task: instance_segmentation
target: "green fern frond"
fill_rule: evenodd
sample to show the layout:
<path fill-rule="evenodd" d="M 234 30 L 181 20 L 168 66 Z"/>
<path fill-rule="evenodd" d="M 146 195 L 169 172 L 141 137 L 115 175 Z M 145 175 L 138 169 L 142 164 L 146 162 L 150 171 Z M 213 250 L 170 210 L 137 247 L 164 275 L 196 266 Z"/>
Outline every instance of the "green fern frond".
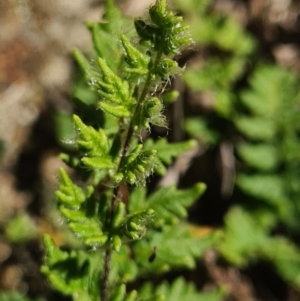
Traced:
<path fill-rule="evenodd" d="M 97 55 L 100 57 L 105 58 L 108 64 L 112 69 L 113 71 L 117 71 L 119 67 L 122 60 L 122 52 L 119 46 L 119 37 L 122 33 L 130 36 L 130 32 L 128 32 L 131 28 L 129 25 L 130 19 L 124 17 L 119 9 L 112 0 L 106 0 L 106 10 L 104 14 L 101 22 L 86 22 L 86 27 L 90 30 L 93 42 L 93 45 Z"/>
<path fill-rule="evenodd" d="M 225 230 L 224 237 L 220 243 L 217 247 L 220 252 L 229 260 L 238 266 L 242 266 L 246 265 L 250 258 L 255 258 L 262 249 L 262 248 L 268 241 L 268 237 L 264 229 L 261 224 L 251 217 L 246 211 L 241 208 L 234 208 L 227 214 L 225 222 L 226 224 Z"/>
<path fill-rule="evenodd" d="M 143 286 L 139 292 L 139 294 L 142 298 L 143 301 L 157 300 L 155 297 L 149 297 L 155 295 L 158 300 L 175 301 L 222 301 L 227 291 L 221 290 L 217 290 L 206 292 L 198 292 L 193 284 L 186 282 L 182 277 L 178 277 L 171 285 L 165 282 L 158 286 L 159 287 L 154 288 L 152 284 L 148 283 Z"/>
<path fill-rule="evenodd" d="M 244 143 L 239 145 L 237 149 L 239 156 L 243 159 L 245 163 L 251 167 L 255 168 L 262 171 L 273 171 L 278 166 L 279 162 L 279 154 L 277 149 L 273 146 L 266 144 L 248 144 Z"/>
<path fill-rule="evenodd" d="M 259 174 L 251 176 L 251 175 L 240 174 L 237 180 L 237 184 L 240 188 L 248 193 L 253 196 L 263 200 L 269 203 L 274 205 L 279 206 L 280 203 L 286 199 L 285 195 L 284 182 L 281 178 L 276 175 L 269 175 Z"/>
<path fill-rule="evenodd" d="M 234 121 L 236 128 L 244 135 L 248 138 L 254 140 L 262 141 L 265 140 L 272 140 L 272 139 L 276 134 L 277 127 L 275 121 L 259 117 L 251 116 L 238 116 Z"/>
<path fill-rule="evenodd" d="M 147 140 L 144 145 L 145 149 L 153 149 L 157 150 L 157 156 L 155 159 L 155 164 L 154 166 L 155 172 L 161 175 L 165 174 L 166 170 L 165 165 L 170 165 L 172 162 L 173 158 L 177 157 L 186 151 L 190 150 L 191 149 L 196 146 L 197 142 L 195 140 L 191 140 L 183 142 L 173 143 L 168 143 L 166 139 L 162 138 L 154 142 L 152 139 L 147 139 Z"/>
<path fill-rule="evenodd" d="M 194 237 L 188 226 L 182 223 L 174 225 L 166 226 L 160 231 L 149 231 L 147 238 L 148 241 L 144 240 L 139 241 L 134 244 L 134 249 L 135 259 L 140 267 L 141 272 L 144 274 L 166 273 L 172 269 L 185 268 L 192 269 L 196 267 L 196 263 L 198 258 L 203 255 L 206 250 L 212 246 L 215 239 L 214 235 L 209 236 L 200 240 L 198 237 Z M 148 260 L 154 246 L 156 246 L 156 257 L 153 262 L 149 262 Z"/>
<path fill-rule="evenodd" d="M 108 139 L 104 131 L 100 128 L 97 132 L 93 127 L 85 125 L 80 118 L 76 115 L 74 115 L 73 118 L 76 129 L 79 135 L 80 139 L 77 140 L 77 144 L 81 151 L 85 153 L 90 157 L 94 157 L 98 156 L 99 157 L 107 154 L 109 149 L 109 144 Z"/>
<path fill-rule="evenodd" d="M 109 301 L 133 301 L 137 300 L 138 296 L 137 291 L 134 290 L 127 294 L 126 291 L 126 287 L 124 284 L 114 289 L 114 290 L 109 299 Z"/>
<path fill-rule="evenodd" d="M 166 0 L 161 0 L 160 1 L 156 1 L 156 3 L 150 6 L 149 13 L 151 22 L 147 23 L 140 19 L 135 20 L 135 27 L 137 32 L 141 39 L 141 43 L 148 41 L 152 44 L 152 46 L 155 51 L 162 52 L 166 55 L 174 54 L 179 53 L 182 47 L 189 45 L 192 41 L 187 32 L 187 26 L 183 25 L 182 17 L 175 16 L 173 12 L 166 10 Z"/>
<path fill-rule="evenodd" d="M 175 186 L 163 187 L 160 188 L 146 199 L 145 198 L 145 191 L 142 189 L 137 189 L 132 193 L 130 202 L 129 207 L 130 211 L 143 210 L 141 209 L 152 208 L 155 212 L 155 225 L 158 227 L 162 226 L 166 224 L 173 224 L 178 223 L 182 219 L 187 217 L 187 208 L 193 204 L 197 198 L 199 198 L 204 192 L 206 188 L 205 184 L 199 183 L 190 188 L 185 190 L 178 190 Z"/>
<path fill-rule="evenodd" d="M 184 221 L 187 217 L 187 208 L 205 191 L 205 185 L 198 183 L 189 189 L 181 190 L 171 187 L 161 188 L 147 197 L 145 189 L 139 190 L 136 186 L 145 186 L 147 178 L 156 170 L 165 170 L 165 165 L 169 165 L 175 157 L 195 146 L 197 142 L 191 141 L 170 144 L 164 139 L 144 143 L 144 132 L 150 131 L 152 125 L 166 126 L 166 120 L 163 114 L 164 104 L 174 99 L 177 93 L 171 92 L 161 96 L 158 91 L 170 77 L 180 73 L 181 69 L 173 57 L 192 42 L 182 18 L 167 9 L 165 0 L 158 0 L 149 8 L 149 20 L 139 19 L 135 20 L 136 38 L 131 39 L 133 32 L 122 27 L 126 23 L 111 0 L 107 0 L 107 10 L 103 17 L 104 23 L 86 23 L 92 35 L 95 52 L 100 56 L 90 63 L 80 51 L 74 51 L 75 58 L 86 76 L 94 96 L 77 91 L 76 108 L 83 115 L 73 115 L 74 128 L 77 132 L 76 147 L 71 155 L 62 155 L 63 160 L 80 174 L 86 188 L 82 188 L 71 180 L 65 170 L 61 170 L 60 184 L 56 194 L 60 210 L 70 229 L 81 242 L 77 251 L 63 251 L 57 248 L 49 236 L 45 236 L 44 242 L 46 253 L 42 271 L 48 278 L 54 288 L 78 301 L 134 301 L 141 300 L 136 291 L 126 292 L 125 282 L 135 281 L 138 276 L 167 271 L 171 268 L 194 268 L 198 257 L 211 245 L 212 237 L 201 241 L 194 236 Z M 149 262 L 149 252 L 157 245 L 157 258 L 153 263 Z M 148 296 L 147 300 L 159 300 L 162 298 Z M 86 96 L 88 100 L 80 100 Z M 132 194 L 127 192 L 132 189 Z"/>
<path fill-rule="evenodd" d="M 114 252 L 112 256 L 112 265 L 111 269 L 110 278 L 111 283 L 126 283 L 134 281 L 137 277 L 139 273 L 139 268 L 136 261 L 132 257 L 132 247 L 124 243 L 118 251 L 119 252 Z"/>
<path fill-rule="evenodd" d="M 41 268 L 42 273 L 46 275 L 53 287 L 65 295 L 73 296 L 74 300 L 79 301 L 94 301 L 98 300 L 99 290 L 98 292 L 99 262 L 99 257 L 85 254 L 82 252 L 74 252 L 68 253 L 59 249 L 48 235 L 45 235 L 44 242 L 46 250 L 45 261 L 44 265 Z"/>
<path fill-rule="evenodd" d="M 149 56 L 147 56 L 139 51 L 138 49 L 134 47 L 126 37 L 126 36 L 122 35 L 121 37 L 121 41 L 124 49 L 126 53 L 125 57 L 125 61 L 129 66 L 125 68 L 125 71 L 129 73 L 133 73 L 141 75 L 145 75 L 147 74 L 149 69 L 148 67 L 150 60 Z"/>
<path fill-rule="evenodd" d="M 104 220 L 100 221 L 97 216 L 93 214 L 95 216 L 89 216 L 88 212 L 87 203 L 92 201 L 94 203 L 93 196 L 94 188 L 89 185 L 85 193 L 83 190 L 73 183 L 65 171 L 61 168 L 61 173 L 62 183 L 56 193 L 56 195 L 60 203 L 60 210 L 62 214 L 68 222 L 70 228 L 78 238 L 82 239 L 85 244 L 95 247 L 96 246 L 102 245 L 107 241 L 108 237 L 103 231 L 102 227 Z"/>
<path fill-rule="evenodd" d="M 85 192 L 78 186 L 72 182 L 72 181 L 65 170 L 61 168 L 60 171 L 61 179 L 61 183 L 57 192 L 56 191 L 56 196 L 58 199 L 63 205 L 75 208 L 78 208 L 81 204 L 85 202 L 88 197 L 90 197 L 94 190 L 92 186 L 89 186 Z"/>
<path fill-rule="evenodd" d="M 264 245 L 263 250 L 264 256 L 273 263 L 274 266 L 278 273 L 283 276 L 283 277 L 287 282 L 296 287 L 300 287 L 300 256 L 299 247 L 297 246 L 287 239 L 283 237 L 275 237 L 270 239 L 269 243 Z"/>
<path fill-rule="evenodd" d="M 134 240 L 138 240 L 142 238 L 146 233 L 147 229 L 153 224 L 154 220 L 154 210 L 150 209 L 148 209 L 143 211 L 132 214 L 127 217 L 125 222 L 120 225 L 116 231 L 120 231 L 123 235 L 126 235 L 129 239 Z"/>
<path fill-rule="evenodd" d="M 143 146 L 144 145 L 140 144 L 134 148 L 130 154 L 123 161 L 119 169 L 120 170 L 118 175 L 120 179 L 125 179 L 127 183 L 134 184 L 144 184 L 147 177 L 153 172 L 155 156 L 157 152 L 155 149 L 150 150 L 143 150 Z"/>

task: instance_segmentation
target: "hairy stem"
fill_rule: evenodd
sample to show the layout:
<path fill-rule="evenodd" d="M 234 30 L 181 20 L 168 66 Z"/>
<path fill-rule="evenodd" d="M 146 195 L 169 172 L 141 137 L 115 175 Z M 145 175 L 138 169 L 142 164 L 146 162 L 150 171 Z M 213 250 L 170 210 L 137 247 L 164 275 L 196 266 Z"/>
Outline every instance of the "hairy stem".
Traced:
<path fill-rule="evenodd" d="M 100 291 L 101 301 L 108 301 L 109 295 L 109 276 L 111 265 L 111 254 L 112 252 L 110 247 L 106 250 L 105 254 L 103 270 L 103 273 L 101 278 Z"/>
<path fill-rule="evenodd" d="M 101 278 L 100 289 L 101 301 L 108 301 L 109 295 L 109 278 L 111 265 L 111 261 L 112 249 L 110 244 L 109 244 L 105 253 L 103 267 L 103 273 Z M 114 212 L 115 212 L 119 197 L 119 193 L 120 185 L 113 190 L 113 191 L 110 210 L 109 215 L 109 222 L 111 222 L 113 217 Z"/>
<path fill-rule="evenodd" d="M 131 119 L 127 132 L 124 144 L 123 146 L 121 158 L 119 166 L 121 166 L 121 164 L 128 151 L 131 139 L 133 135 L 134 131 L 133 123 L 136 118 L 136 115 L 140 114 L 139 110 L 144 102 L 146 96 L 149 90 L 150 84 L 151 82 L 152 72 L 150 71 L 147 76 L 143 89 L 139 97 L 138 98 L 137 103 L 134 110 L 133 116 Z M 155 69 L 161 58 L 162 54 L 162 52 L 158 52 L 153 65 L 153 69 Z"/>
<path fill-rule="evenodd" d="M 151 70 L 148 74 L 141 93 L 137 101 L 132 118 L 131 117 L 130 123 L 127 129 L 126 137 L 122 149 L 121 154 L 121 158 L 117 169 L 119 170 L 122 165 L 123 161 L 127 154 L 129 149 L 130 143 L 134 133 L 134 125 L 133 123 L 136 118 L 136 115 L 140 113 L 139 111 L 144 101 L 149 90 L 149 88 L 151 83 L 152 73 Z M 100 287 L 101 293 L 101 301 L 108 301 L 109 295 L 109 278 L 111 262 L 111 258 L 112 250 L 110 244 L 105 253 L 103 268 L 103 273 L 101 279 L 101 283 Z M 121 185 L 118 185 L 114 190 L 112 196 L 110 211 L 110 223 L 115 212 L 117 205 L 120 200 L 119 195 L 120 197 L 120 189 Z M 162 56 L 162 52 L 158 52 L 153 65 L 155 69 Z"/>

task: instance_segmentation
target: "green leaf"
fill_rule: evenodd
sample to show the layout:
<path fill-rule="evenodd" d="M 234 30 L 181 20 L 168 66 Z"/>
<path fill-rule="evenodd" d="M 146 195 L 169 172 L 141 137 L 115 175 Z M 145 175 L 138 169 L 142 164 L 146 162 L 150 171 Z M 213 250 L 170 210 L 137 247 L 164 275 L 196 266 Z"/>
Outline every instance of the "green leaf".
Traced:
<path fill-rule="evenodd" d="M 183 190 L 179 190 L 174 187 L 176 186 L 163 187 L 158 190 L 154 193 L 149 196 L 146 203 L 150 207 L 155 209 L 156 215 L 156 224 L 159 225 L 165 223 L 170 223 L 177 222 L 181 219 L 187 217 L 187 213 L 186 209 L 192 205 L 206 190 L 206 185 L 203 183 L 197 183 L 192 187 L 188 189 Z"/>
<path fill-rule="evenodd" d="M 135 291 L 132 291 L 128 294 L 127 295 L 124 300 L 125 301 L 132 301 L 136 300 L 136 299 L 138 296 L 137 291 L 133 290 Z"/>
<path fill-rule="evenodd" d="M 256 218 L 251 215 L 241 208 L 234 208 L 226 215 L 225 224 L 224 237 L 217 247 L 224 257 L 235 264 L 241 266 L 245 266 L 249 261 L 261 258 L 271 261 L 281 276 L 287 281 L 293 285 L 300 287 L 300 257 L 298 248 L 285 238 L 281 237 L 270 237 L 268 232 L 257 222 Z"/>
<path fill-rule="evenodd" d="M 134 253 L 136 256 L 136 260 L 141 272 L 145 274 L 152 273 L 150 274 L 164 273 L 176 268 L 185 268 L 192 269 L 196 267 L 196 263 L 199 257 L 203 255 L 206 250 L 211 247 L 215 239 L 213 235 L 200 239 L 197 237 L 193 236 L 192 231 L 187 225 L 181 223 L 181 224 L 167 226 L 163 227 L 161 231 L 152 231 L 148 233 L 147 240 L 143 240 L 139 241 L 134 244 Z M 153 246 L 156 246 L 156 257 L 153 262 L 149 262 L 148 260 L 153 251 Z"/>
<path fill-rule="evenodd" d="M 118 252 L 119 252 L 122 245 L 122 240 L 120 236 L 118 235 L 113 235 L 112 240 L 112 246 L 113 250 L 117 251 Z"/>
<path fill-rule="evenodd" d="M 187 118 L 185 121 L 185 129 L 189 135 L 193 137 L 194 138 L 198 139 L 206 144 L 211 145 L 215 145 L 219 139 L 219 134 L 215 131 L 209 128 L 206 121 L 199 117 L 197 118 Z"/>
<path fill-rule="evenodd" d="M 121 37 L 121 41 L 126 53 L 125 60 L 129 67 L 125 68 L 126 73 L 127 72 L 134 73 L 138 74 L 143 75 L 147 74 L 149 70 L 148 67 L 150 60 L 149 56 L 147 56 L 143 54 L 130 43 L 126 36 L 122 35 Z"/>
<path fill-rule="evenodd" d="M 97 221 L 90 218 L 86 218 L 78 222 L 71 222 L 69 223 L 69 227 L 74 233 L 77 237 L 82 239 L 85 244 L 94 248 L 104 245 L 107 241 L 108 239 L 108 235 L 102 232 L 101 227 L 102 229 L 102 224 Z"/>
<path fill-rule="evenodd" d="M 75 208 L 69 209 L 62 206 L 61 205 L 60 210 L 62 214 L 67 220 L 70 228 L 77 238 L 82 239 L 85 244 L 94 248 L 105 244 L 108 238 L 107 234 L 104 233 L 102 228 L 103 228 L 102 224 L 97 217 L 89 216 L 84 208 L 79 208 L 81 209 Z"/>
<path fill-rule="evenodd" d="M 164 164 L 168 165 L 172 163 L 172 159 L 189 150 L 197 145 L 197 143 L 195 140 L 191 140 L 183 142 L 175 143 L 168 143 L 166 139 L 162 138 L 154 142 L 152 139 L 147 139 L 147 140 L 144 145 L 145 150 L 146 149 L 153 149 L 157 150 L 157 156 L 155 160 L 155 167 L 154 165 L 155 170 L 158 174 L 163 175 L 166 171 Z"/>
<path fill-rule="evenodd" d="M 75 169 L 79 166 L 80 162 L 80 159 L 76 156 L 74 156 L 62 153 L 62 154 L 59 155 L 59 158 L 68 166 Z"/>
<path fill-rule="evenodd" d="M 283 89 L 282 84 L 288 81 L 290 76 L 285 73 L 284 69 L 279 68 L 270 66 L 262 66 L 261 68 L 257 68 L 250 80 L 250 85 L 252 89 L 244 91 L 241 95 L 241 102 L 254 114 L 260 116 L 273 116 L 279 113 L 282 101 L 286 99 L 286 91 L 288 90 Z"/>
<path fill-rule="evenodd" d="M 66 171 L 62 168 L 60 170 L 61 181 L 59 187 L 59 188 L 56 192 L 56 196 L 59 201 L 63 204 L 72 207 L 77 207 L 81 205 L 86 199 L 89 196 L 93 193 L 93 189 L 91 186 L 88 188 L 86 193 L 78 186 L 72 182 Z"/>
<path fill-rule="evenodd" d="M 244 55 L 249 54 L 253 51 L 255 46 L 255 42 L 253 38 L 248 34 L 244 30 L 242 26 L 233 18 L 226 18 L 222 24 L 220 19 L 219 25 L 221 23 L 222 25 L 215 32 L 215 42 L 220 48 L 225 50 L 234 52 L 237 56 L 240 55 Z"/>
<path fill-rule="evenodd" d="M 114 0 L 106 0 L 106 4 L 105 6 L 106 10 L 103 16 L 103 18 L 106 22 L 100 25 L 106 32 L 110 33 L 114 36 L 119 36 L 121 32 L 124 32 L 124 28 L 128 23 L 129 20 L 125 17 L 117 6 Z M 107 55 L 103 56 L 106 57 Z"/>
<path fill-rule="evenodd" d="M 228 213 L 225 219 L 225 223 L 224 236 L 220 243 L 217 246 L 217 248 L 226 259 L 230 261 L 234 264 L 240 266 L 245 266 L 251 258 L 252 259 L 257 258 L 262 251 L 263 246 L 269 242 L 269 238 L 267 234 L 261 226 L 251 215 L 241 208 L 235 207 Z"/>
<path fill-rule="evenodd" d="M 166 106 L 174 102 L 178 99 L 179 95 L 179 92 L 176 90 L 171 90 L 167 92 L 162 95 L 161 99 L 164 106 Z"/>
<path fill-rule="evenodd" d="M 300 289 L 300 253 L 298 248 L 292 242 L 287 239 L 283 237 L 275 237 L 270 239 L 270 242 L 264 246 L 263 251 L 268 260 L 271 260 L 279 274 L 289 283 Z"/>
<path fill-rule="evenodd" d="M 112 104 L 103 102 L 99 102 L 97 106 L 105 112 L 117 118 L 128 118 L 131 116 L 131 112 L 130 108 L 125 107 L 127 106 Z"/>
<path fill-rule="evenodd" d="M 144 237 L 149 227 L 153 224 L 154 218 L 154 210 L 150 209 L 149 209 L 134 213 L 128 216 L 124 222 L 115 230 L 115 232 L 128 238 L 131 240 L 139 240 L 143 237 Z"/>
<path fill-rule="evenodd" d="M 132 252 L 132 248 L 125 244 L 123 244 L 118 252 L 113 252 L 112 256 L 112 260 L 110 276 L 110 281 L 113 283 L 123 283 L 130 282 L 135 280 L 139 272 L 139 268 L 136 261 L 132 258 L 131 257 Z"/>
<path fill-rule="evenodd" d="M 92 35 L 93 45 L 95 49 L 98 56 L 106 59 L 109 66 L 116 72 L 119 67 L 120 63 L 122 54 L 121 48 L 119 46 L 119 37 L 121 33 L 124 34 L 124 33 L 128 34 L 128 30 L 132 28 L 128 27 L 130 19 L 123 16 L 121 12 L 113 0 L 105 0 L 105 11 L 102 18 L 104 22 L 98 23 L 90 22 L 86 22 L 86 27 L 90 30 Z"/>
<path fill-rule="evenodd" d="M 226 60 L 214 59 L 210 59 L 205 65 L 200 68 L 188 70 L 184 73 L 183 77 L 188 86 L 189 86 L 196 91 L 202 91 L 200 92 L 211 90 L 211 92 L 217 93 L 220 89 L 229 93 L 228 89 L 240 76 L 243 70 L 245 62 L 244 58 L 238 58 L 231 58 Z"/>
<path fill-rule="evenodd" d="M 129 111 L 132 109 L 132 105 L 135 103 L 135 99 L 131 96 L 132 92 L 127 81 L 123 80 L 118 76 L 114 73 L 104 60 L 98 57 L 98 64 L 100 68 L 102 75 L 102 79 L 97 82 L 98 86 L 98 90 L 97 91 L 101 98 L 100 103 L 102 102 L 110 104 L 127 106 L 127 108 Z"/>
<path fill-rule="evenodd" d="M 93 186 L 88 186 L 85 192 L 71 181 L 71 180 L 65 171 L 61 168 L 61 177 L 62 183 L 59 187 L 59 190 L 55 193 L 60 203 L 60 210 L 63 216 L 67 219 L 70 228 L 78 238 L 82 239 L 85 244 L 94 247 L 94 248 L 103 245 L 107 241 L 108 237 L 103 231 L 101 222 L 96 215 L 95 211 L 90 213 L 88 211 L 88 203 L 95 203 L 96 201 L 93 196 L 94 190 Z"/>
<path fill-rule="evenodd" d="M 126 294 L 126 287 L 124 284 L 115 288 L 112 293 L 110 297 L 109 296 L 109 301 L 135 301 L 137 297 L 137 292 L 134 290 L 132 291 L 128 294 Z"/>
<path fill-rule="evenodd" d="M 215 111 L 221 116 L 229 119 L 233 112 L 233 108 L 232 104 L 234 103 L 234 96 L 231 92 L 224 89 L 221 89 L 215 93 L 215 97 L 214 106 Z"/>
<path fill-rule="evenodd" d="M 162 127 L 166 127 L 166 121 L 165 117 L 162 112 L 163 108 L 163 105 L 161 100 L 156 97 L 150 97 L 145 100 L 141 106 L 140 111 L 140 113 L 138 114 L 134 120 L 134 126 L 140 129 L 144 128 L 148 130 L 150 129 L 150 124 L 155 125 Z"/>
<path fill-rule="evenodd" d="M 184 11 L 184 15 L 187 15 L 186 22 L 190 25 L 193 38 L 199 43 L 206 45 L 208 44 L 227 52 L 231 52 L 236 56 L 245 56 L 253 53 L 256 42 L 244 29 L 242 25 L 233 17 L 227 14 L 217 13 L 217 11 L 211 12 L 210 8 L 211 2 L 210 0 L 197 1 L 191 0 L 187 0 L 183 2 L 179 0 L 175 0 L 176 5 L 182 10 Z"/>
<path fill-rule="evenodd" d="M 252 117 L 240 116 L 235 119 L 234 120 L 235 125 L 239 131 L 247 137 L 251 139 L 260 140 L 268 140 L 272 139 L 275 135 L 277 129 L 276 128 L 276 123 L 272 120 L 267 119 L 258 117 Z"/>
<path fill-rule="evenodd" d="M 172 163 L 172 159 L 178 156 L 184 152 L 189 150 L 197 145 L 196 141 L 195 140 L 191 140 L 183 142 L 175 143 L 168 143 L 166 139 L 163 138 L 156 141 L 158 142 L 154 143 L 153 148 L 157 150 L 159 159 L 164 163 L 168 165 Z"/>
<path fill-rule="evenodd" d="M 188 189 L 182 190 L 177 189 L 175 186 L 162 187 L 153 193 L 146 199 L 146 192 L 144 188 L 136 189 L 131 193 L 130 197 L 129 208 L 130 212 L 133 212 L 150 208 L 155 208 L 155 225 L 159 227 L 167 224 L 171 224 L 178 223 L 182 219 L 187 218 L 187 208 L 193 204 L 204 192 L 206 188 L 206 185 L 202 183 L 199 183 Z"/>
<path fill-rule="evenodd" d="M 126 293 L 126 287 L 124 284 L 118 287 L 115 287 L 109 299 L 109 301 L 123 301 Z"/>
<path fill-rule="evenodd" d="M 177 16 L 172 12 L 166 9 L 166 0 L 161 0 L 150 6 L 149 13 L 152 23 L 147 23 L 140 19 L 135 19 L 135 27 L 137 32 L 140 37 L 142 43 L 146 41 L 150 42 L 154 50 L 160 53 L 164 53 L 166 55 L 175 54 L 179 53 L 181 49 L 185 46 L 189 45 L 192 41 L 187 31 L 187 26 L 182 24 L 182 17 Z"/>
<path fill-rule="evenodd" d="M 108 139 L 105 133 L 102 129 L 96 130 L 93 127 L 85 125 L 82 121 L 77 115 L 73 115 L 73 119 L 80 138 L 82 140 L 77 140 L 77 143 L 79 147 L 82 151 L 87 153 L 88 156 L 93 157 L 99 157 L 108 153 L 109 148 L 109 144 Z"/>
<path fill-rule="evenodd" d="M 76 133 L 75 132 L 71 114 L 68 112 L 60 111 L 56 111 L 54 117 L 55 125 L 56 137 L 58 142 L 66 149 L 74 150 Z"/>
<path fill-rule="evenodd" d="M 46 252 L 45 257 L 45 262 L 41 269 L 42 273 L 46 275 L 53 287 L 65 295 L 73 296 L 74 300 L 83 301 L 94 301 L 98 300 L 99 293 L 98 289 L 99 277 L 99 255 L 84 254 L 83 252 L 74 252 L 68 253 L 57 248 L 50 237 L 51 236 L 45 235 L 44 238 L 44 244 Z"/>
<path fill-rule="evenodd" d="M 178 301 L 220 301 L 224 299 L 225 295 L 225 291 L 220 289 L 206 292 L 200 292 L 196 290 L 194 284 L 188 282 L 183 278 L 179 276 L 171 285 L 166 282 L 162 283 L 158 287 L 154 288 L 152 284 L 148 283 L 143 286 L 140 290 L 139 295 L 143 300 L 155 300 Z M 156 296 L 157 299 L 154 297 L 151 298 L 151 296 Z"/>
<path fill-rule="evenodd" d="M 90 64 L 89 62 L 81 52 L 80 50 L 74 50 L 73 54 L 75 59 L 82 70 L 85 74 L 88 74 L 90 70 Z"/>
<path fill-rule="evenodd" d="M 240 174 L 237 179 L 237 185 L 246 193 L 256 198 L 263 200 L 272 205 L 279 206 L 286 199 L 285 194 L 284 186 L 284 182 L 282 178 L 276 175 L 262 175 L 258 174 L 253 176 Z"/>
<path fill-rule="evenodd" d="M 119 202 L 116 207 L 115 211 L 112 218 L 112 226 L 116 228 L 117 227 L 118 227 L 123 220 L 125 216 L 126 211 L 125 204 L 121 202 Z"/>
<path fill-rule="evenodd" d="M 90 158 L 88 157 L 84 157 L 81 159 L 81 163 L 82 161 L 86 167 L 93 169 L 100 169 L 98 170 L 107 169 L 111 169 L 115 167 L 115 164 L 112 162 L 110 157 L 106 156 L 107 157 L 94 157 Z"/>
<path fill-rule="evenodd" d="M 246 164 L 259 170 L 266 171 L 270 171 L 274 169 L 278 165 L 279 161 L 279 157 L 278 150 L 276 147 L 266 144 L 257 144 L 257 145 L 246 143 L 242 143 L 244 144 L 239 145 L 237 149 L 239 156 L 244 160 Z"/>
<path fill-rule="evenodd" d="M 117 70 L 118 67 L 121 59 L 121 54 L 122 54 L 118 45 L 119 42 L 117 38 L 113 35 L 102 28 L 102 24 L 96 23 L 86 23 L 86 24 L 88 28 L 91 32 L 93 41 L 93 45 L 95 49 L 98 56 L 100 57 L 104 57 L 107 59 L 107 63 L 111 66 L 112 70 Z"/>
<path fill-rule="evenodd" d="M 174 186 L 162 187 L 152 194 L 145 200 L 141 197 L 146 197 L 143 191 L 139 189 L 139 193 L 135 192 L 133 193 L 132 198 L 129 205 L 130 210 L 134 210 L 147 208 L 151 208 L 155 210 L 155 226 L 162 226 L 165 224 L 171 224 L 178 223 L 180 219 L 187 218 L 187 208 L 193 204 L 204 192 L 206 188 L 206 185 L 202 183 L 198 183 L 191 188 L 184 190 L 179 190 Z"/>
<path fill-rule="evenodd" d="M 33 220 L 27 214 L 23 213 L 20 213 L 14 217 L 6 224 L 5 229 L 5 235 L 8 240 L 12 242 L 19 243 L 23 242 L 23 243 L 29 240 L 36 238 L 38 234 L 38 230 L 36 225 L 35 225 Z"/>
<path fill-rule="evenodd" d="M 171 76 L 179 75 L 182 71 L 182 68 L 179 67 L 177 62 L 173 60 L 168 58 L 164 58 L 158 63 L 153 72 L 154 72 L 157 77 L 161 77 L 162 79 L 166 79 Z"/>
<path fill-rule="evenodd" d="M 131 150 L 129 155 L 122 161 L 122 165 L 120 167 L 120 172 L 127 182 L 131 184 L 140 184 L 145 185 L 145 181 L 148 176 L 153 172 L 155 156 L 156 156 L 156 150 L 151 149 L 143 150 L 144 145 L 140 144 Z"/>
<path fill-rule="evenodd" d="M 112 158 L 108 154 L 110 150 L 109 142 L 104 130 L 100 129 L 97 132 L 93 127 L 85 125 L 78 116 L 74 115 L 73 118 L 75 124 L 81 140 L 77 140 L 77 144 L 82 152 L 83 152 L 85 157 L 81 158 L 81 162 L 88 168 L 101 170 L 104 169 L 110 169 L 115 167 L 115 165 L 112 161 Z"/>
<path fill-rule="evenodd" d="M 128 206 L 129 212 L 136 212 L 145 208 L 146 197 L 147 191 L 145 187 L 136 187 L 135 189 L 131 191 L 130 196 L 129 202 Z"/>

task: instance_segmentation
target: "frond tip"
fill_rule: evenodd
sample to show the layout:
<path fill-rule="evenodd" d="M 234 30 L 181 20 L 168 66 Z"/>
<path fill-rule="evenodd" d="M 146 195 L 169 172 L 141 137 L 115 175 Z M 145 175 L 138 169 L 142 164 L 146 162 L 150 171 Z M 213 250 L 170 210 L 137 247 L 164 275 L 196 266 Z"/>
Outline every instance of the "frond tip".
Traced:
<path fill-rule="evenodd" d="M 140 42 L 142 43 L 149 42 L 155 51 L 161 52 L 166 55 L 174 54 L 178 54 L 182 48 L 188 46 L 193 41 L 187 31 L 188 27 L 183 25 L 182 18 L 175 15 L 172 11 L 168 11 L 166 8 L 166 0 L 157 0 L 155 4 L 151 5 L 149 11 L 150 18 L 150 22 L 146 22 L 141 19 L 135 19 L 135 27 L 137 32 L 140 37 Z"/>

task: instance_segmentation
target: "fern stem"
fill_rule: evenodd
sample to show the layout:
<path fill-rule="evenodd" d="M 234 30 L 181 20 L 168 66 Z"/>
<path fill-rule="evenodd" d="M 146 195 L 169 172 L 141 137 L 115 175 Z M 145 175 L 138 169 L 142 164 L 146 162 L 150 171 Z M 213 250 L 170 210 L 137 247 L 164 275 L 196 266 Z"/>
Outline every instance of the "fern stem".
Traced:
<path fill-rule="evenodd" d="M 134 133 L 134 128 L 133 123 L 136 118 L 137 114 L 140 114 L 140 108 L 144 102 L 145 99 L 150 87 L 152 75 L 153 74 L 152 70 L 154 70 L 157 66 L 162 56 L 163 52 L 159 51 L 156 56 L 152 69 L 150 70 L 148 74 L 141 93 L 139 97 L 138 98 L 137 103 L 135 107 L 134 112 L 127 130 L 126 137 L 122 148 L 121 157 L 118 167 L 118 170 L 122 165 L 123 161 L 125 158 L 127 154 L 130 144 L 132 138 Z M 118 198 L 120 186 L 120 184 L 113 195 L 112 206 L 111 216 L 112 216 L 116 207 L 118 203 Z"/>
<path fill-rule="evenodd" d="M 152 70 L 151 69 L 148 74 L 142 91 L 137 101 L 137 103 L 134 110 L 133 116 L 131 119 L 127 132 L 124 144 L 123 146 L 121 158 L 119 166 L 121 166 L 122 161 L 123 161 L 125 156 L 126 156 L 130 143 L 132 137 L 134 132 L 133 123 L 136 118 L 136 116 L 141 113 L 140 112 L 139 110 L 142 105 L 149 90 L 150 84 L 151 83 L 152 71 L 154 69 L 156 68 L 162 56 L 162 52 L 158 52 L 155 59 Z"/>
<path fill-rule="evenodd" d="M 150 70 L 147 76 L 144 86 L 140 95 L 138 98 L 137 103 L 134 110 L 133 116 L 130 121 L 127 131 L 125 140 L 122 149 L 121 154 L 121 158 L 117 169 L 119 170 L 125 157 L 127 154 L 130 144 L 132 138 L 134 133 L 134 128 L 133 123 L 136 117 L 136 115 L 140 113 L 139 110 L 143 103 L 149 90 L 151 82 L 152 74 L 152 70 Z M 101 293 L 101 301 L 108 301 L 109 295 L 109 278 L 111 262 L 111 257 L 112 251 L 111 246 L 109 246 L 105 253 L 103 268 L 103 274 L 102 274 L 100 287 Z M 121 185 L 117 185 L 119 186 L 114 189 L 112 196 L 110 212 L 110 221 L 111 221 L 120 198 L 119 199 L 120 189 Z M 158 52 L 153 65 L 153 70 L 157 66 L 162 56 L 162 52 Z"/>
<path fill-rule="evenodd" d="M 109 277 L 111 265 L 111 254 L 112 252 L 110 247 L 106 250 L 105 254 L 103 270 L 103 273 L 101 279 L 100 287 L 100 291 L 101 301 L 108 301 L 109 295 Z"/>

